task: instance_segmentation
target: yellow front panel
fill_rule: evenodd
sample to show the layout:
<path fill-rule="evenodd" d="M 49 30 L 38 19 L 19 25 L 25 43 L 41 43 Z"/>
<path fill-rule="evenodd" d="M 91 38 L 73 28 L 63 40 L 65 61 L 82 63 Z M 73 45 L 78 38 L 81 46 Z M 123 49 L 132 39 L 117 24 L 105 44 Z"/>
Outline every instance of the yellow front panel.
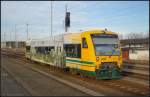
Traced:
<path fill-rule="evenodd" d="M 81 71 L 82 70 L 91 71 L 95 71 L 95 67 L 85 66 L 80 66 Z"/>
<path fill-rule="evenodd" d="M 94 67 L 90 66 L 92 67 L 89 66 L 92 65 L 92 64 L 87 64 L 72 62 L 73 63 L 69 62 L 66 62 L 66 66 L 70 67 L 71 68 L 75 68 L 83 70 L 91 71 L 95 71 L 95 67 L 96 68 L 98 69 L 100 64 L 102 63 L 100 62 L 115 62 L 119 65 L 120 64 L 121 66 L 122 62 L 122 51 L 120 56 L 110 56 L 112 57 L 107 56 L 97 56 L 95 55 L 95 51 L 91 37 L 91 34 L 99 34 L 104 32 L 101 30 L 92 30 L 90 31 L 86 31 L 79 34 L 72 34 L 68 35 L 68 37 L 71 37 L 69 38 L 68 39 L 66 34 L 66 39 L 73 41 L 79 40 L 78 41 L 78 43 L 81 43 L 81 59 L 77 59 L 77 60 L 82 61 L 88 61 L 93 62 L 93 66 L 94 65 L 97 67 L 92 66 Z M 83 48 L 82 45 L 82 38 L 86 38 L 87 43 L 88 47 L 89 48 Z M 116 34 L 116 33 L 109 31 L 107 31 L 106 34 Z M 99 57 L 100 60 L 97 61 L 96 58 Z M 85 66 L 86 65 L 88 66 Z"/>
<path fill-rule="evenodd" d="M 96 56 L 100 58 L 99 59 L 96 63 L 97 67 L 97 69 L 101 66 L 101 62 L 116 62 L 119 67 L 123 64 L 120 62 L 122 59 L 122 57 L 120 56 L 110 56 L 112 57 L 108 56 Z"/>
<path fill-rule="evenodd" d="M 118 62 L 118 56 L 100 56 L 100 61 L 103 62 Z"/>
<path fill-rule="evenodd" d="M 88 47 L 89 48 L 82 48 L 81 46 L 81 58 L 82 56 L 81 60 L 84 61 L 90 61 L 94 62 L 95 60 L 95 54 L 93 45 L 92 40 L 90 34 L 85 32 L 85 34 L 84 32 L 81 36 L 82 38 L 86 38 L 87 43 Z M 81 44 L 82 46 L 82 43 Z"/>

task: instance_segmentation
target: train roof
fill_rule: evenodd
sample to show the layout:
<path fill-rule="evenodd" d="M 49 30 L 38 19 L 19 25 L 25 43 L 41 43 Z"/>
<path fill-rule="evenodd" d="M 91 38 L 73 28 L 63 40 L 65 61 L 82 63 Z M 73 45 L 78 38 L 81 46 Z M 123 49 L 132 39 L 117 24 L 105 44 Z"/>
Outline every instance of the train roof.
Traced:
<path fill-rule="evenodd" d="M 34 46 L 34 47 L 39 46 L 53 46 L 57 44 L 55 43 L 62 43 L 64 38 L 64 44 L 81 44 L 81 35 L 89 34 L 104 33 L 104 32 L 105 31 L 105 33 L 110 34 L 117 34 L 114 32 L 108 31 L 99 29 L 90 29 L 92 30 L 88 30 L 75 33 L 76 32 L 72 33 L 68 32 L 70 33 L 66 33 L 58 35 L 52 37 L 48 37 L 39 39 L 35 39 L 29 40 L 26 42 L 26 44 Z"/>
<path fill-rule="evenodd" d="M 81 42 L 81 35 L 90 34 L 99 34 L 103 33 L 110 34 L 117 34 L 117 33 L 110 31 L 98 29 L 92 29 L 90 30 L 84 31 L 76 33 L 70 33 L 64 34 L 64 39 L 65 39 L 64 43 L 66 44 L 70 44 L 68 43 L 73 44 L 80 44 Z"/>
<path fill-rule="evenodd" d="M 64 44 L 80 44 L 81 42 L 81 33 L 66 33 L 68 34 L 64 34 Z"/>
<path fill-rule="evenodd" d="M 100 34 L 105 32 L 107 34 L 118 34 L 116 32 L 108 31 L 106 28 L 105 30 L 99 29 L 89 29 L 91 30 L 87 30 L 82 33 L 94 34 L 99 33 L 100 33 Z"/>

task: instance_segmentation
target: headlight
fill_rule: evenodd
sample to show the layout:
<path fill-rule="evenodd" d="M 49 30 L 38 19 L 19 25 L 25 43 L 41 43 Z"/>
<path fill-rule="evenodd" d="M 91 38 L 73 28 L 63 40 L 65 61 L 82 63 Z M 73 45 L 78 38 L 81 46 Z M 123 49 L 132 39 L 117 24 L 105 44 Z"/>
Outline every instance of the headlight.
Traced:
<path fill-rule="evenodd" d="M 100 58 L 98 57 L 96 57 L 96 61 L 98 62 Z"/>
<path fill-rule="evenodd" d="M 118 56 L 118 60 L 120 61 L 121 60 L 121 56 Z"/>

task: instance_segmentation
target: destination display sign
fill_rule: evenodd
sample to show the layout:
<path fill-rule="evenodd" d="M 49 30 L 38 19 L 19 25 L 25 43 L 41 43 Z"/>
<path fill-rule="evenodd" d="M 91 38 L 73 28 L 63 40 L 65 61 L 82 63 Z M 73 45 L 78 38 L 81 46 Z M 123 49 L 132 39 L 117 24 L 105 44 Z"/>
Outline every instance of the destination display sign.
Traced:
<path fill-rule="evenodd" d="M 92 34 L 91 36 L 94 38 L 98 37 L 101 38 L 118 38 L 118 36 L 113 34 Z"/>

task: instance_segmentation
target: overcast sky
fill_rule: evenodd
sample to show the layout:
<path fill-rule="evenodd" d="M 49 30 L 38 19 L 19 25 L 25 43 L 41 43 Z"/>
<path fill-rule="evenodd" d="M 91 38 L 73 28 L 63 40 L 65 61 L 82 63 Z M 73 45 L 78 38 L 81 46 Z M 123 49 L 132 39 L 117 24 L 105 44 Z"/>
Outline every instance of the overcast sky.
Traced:
<path fill-rule="evenodd" d="M 80 30 L 84 30 L 96 28 L 104 29 L 106 28 L 111 31 L 120 33 L 124 36 L 132 32 L 137 32 L 137 33 L 141 32 L 145 33 L 149 31 L 149 2 L 147 1 L 94 1 L 53 1 L 53 18 L 53 35 L 56 35 L 64 32 L 63 22 L 65 17 L 65 4 L 69 5 L 68 6 L 68 11 L 71 12 L 71 27 L 69 31 L 72 32 L 77 32 Z M 51 21 L 51 2 L 49 1 L 1 1 L 1 40 L 14 40 L 15 32 L 15 23 L 16 25 L 17 39 L 20 40 L 26 40 L 27 33 L 26 32 L 26 25 L 28 22 L 29 26 L 29 33 L 30 38 L 41 38 L 50 36 L 51 26 L 50 27 Z"/>

